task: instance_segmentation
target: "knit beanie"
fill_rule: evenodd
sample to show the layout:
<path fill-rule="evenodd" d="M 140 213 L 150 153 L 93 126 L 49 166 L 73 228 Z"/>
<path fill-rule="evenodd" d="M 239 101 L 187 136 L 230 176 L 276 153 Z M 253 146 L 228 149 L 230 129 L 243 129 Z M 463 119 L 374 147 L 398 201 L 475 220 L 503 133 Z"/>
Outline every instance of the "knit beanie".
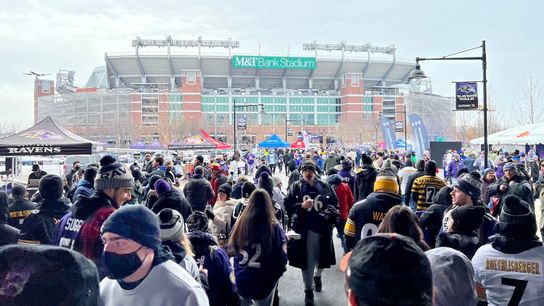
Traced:
<path fill-rule="evenodd" d="M 506 162 L 508 163 L 505 163 L 503 167 L 503 171 L 516 171 L 517 169 L 517 167 L 515 163 L 511 162 Z"/>
<path fill-rule="evenodd" d="M 270 196 L 271 197 L 273 196 L 274 184 L 273 180 L 269 175 L 267 172 L 262 172 L 260 175 L 258 183 L 258 188 L 261 188 L 266 190 Z"/>
<path fill-rule="evenodd" d="M 459 232 L 464 233 L 470 234 L 481 226 L 483 222 L 483 218 L 485 214 L 485 209 L 480 206 L 475 206 L 465 205 L 452 210 L 451 215 L 454 221 L 454 229 Z"/>
<path fill-rule="evenodd" d="M 501 235 L 524 240 L 531 239 L 535 236 L 537 228 L 536 220 L 535 216 L 527 202 L 514 195 L 510 195 L 505 197 L 499 218 L 499 222 L 497 226 L 497 232 Z"/>
<path fill-rule="evenodd" d="M 327 183 L 332 186 L 335 186 L 341 183 L 342 181 L 342 177 L 338 174 L 335 174 L 327 176 Z"/>
<path fill-rule="evenodd" d="M 364 153 L 363 153 L 361 157 L 362 163 L 364 165 L 372 165 L 372 161 L 371 157 Z"/>
<path fill-rule="evenodd" d="M 166 192 L 171 191 L 171 187 L 169 183 L 166 180 L 162 179 L 158 179 L 154 184 L 154 188 L 158 195 L 160 195 Z"/>
<path fill-rule="evenodd" d="M 189 232 L 197 231 L 207 232 L 208 228 L 208 218 L 204 212 L 199 211 L 195 211 L 187 218 L 186 222 L 187 226 Z"/>
<path fill-rule="evenodd" d="M 483 177 L 485 178 L 487 175 L 488 174 L 492 172 L 495 173 L 495 170 L 491 168 L 486 168 L 483 172 Z"/>
<path fill-rule="evenodd" d="M 477 201 L 480 198 L 482 182 L 479 176 L 475 173 L 468 173 L 470 174 L 465 174 L 459 177 L 459 178 L 453 187 L 457 188 L 464 193 L 470 196 L 473 201 Z"/>
<path fill-rule="evenodd" d="M 159 219 L 160 229 L 160 237 L 162 241 L 179 241 L 184 230 L 185 226 L 183 218 L 181 214 L 177 211 L 169 208 L 165 208 L 160 211 L 158 215 Z"/>
<path fill-rule="evenodd" d="M 148 185 L 149 189 L 154 190 L 155 186 L 155 184 L 157 181 L 162 179 L 162 177 L 161 176 L 156 174 L 156 175 L 151 176 L 149 180 Z"/>
<path fill-rule="evenodd" d="M 53 200 L 60 199 L 63 194 L 63 181 L 61 177 L 57 175 L 51 174 L 47 174 L 40 179 L 39 186 L 39 190 L 41 197 L 45 200 Z"/>
<path fill-rule="evenodd" d="M 218 193 L 221 192 L 227 194 L 230 198 L 230 196 L 232 192 L 232 187 L 229 183 L 225 183 L 218 187 Z"/>
<path fill-rule="evenodd" d="M 249 198 L 252 193 L 256 188 L 256 187 L 253 183 L 249 182 L 244 182 L 242 185 L 241 190 L 243 199 L 244 198 Z"/>
<path fill-rule="evenodd" d="M 125 167 L 121 164 L 115 160 L 115 158 L 109 155 L 105 155 L 100 161 L 100 168 L 96 179 L 95 180 L 95 186 L 96 190 L 101 190 L 123 188 L 132 188 L 134 184 L 134 180 L 130 171 Z"/>
<path fill-rule="evenodd" d="M 374 190 L 375 192 L 379 190 L 385 192 L 395 194 L 399 194 L 399 186 L 396 174 L 392 170 L 388 169 L 383 169 L 379 171 L 374 184 Z"/>
<path fill-rule="evenodd" d="M 33 172 L 36 171 L 40 170 L 40 168 L 38 164 L 33 164 L 32 166 L 32 170 Z"/>
<path fill-rule="evenodd" d="M 301 165 L 300 170 L 301 168 L 301 172 L 306 171 L 304 170 L 309 170 L 314 172 L 315 173 L 317 172 L 316 169 L 315 163 L 313 161 L 309 160 L 305 160 Z"/>
<path fill-rule="evenodd" d="M 109 216 L 102 226 L 101 231 L 102 235 L 107 232 L 114 233 L 128 239 L 130 239 L 142 245 L 155 250 L 159 249 L 161 244 L 159 220 L 157 216 L 149 209 L 142 205 L 124 205 Z"/>

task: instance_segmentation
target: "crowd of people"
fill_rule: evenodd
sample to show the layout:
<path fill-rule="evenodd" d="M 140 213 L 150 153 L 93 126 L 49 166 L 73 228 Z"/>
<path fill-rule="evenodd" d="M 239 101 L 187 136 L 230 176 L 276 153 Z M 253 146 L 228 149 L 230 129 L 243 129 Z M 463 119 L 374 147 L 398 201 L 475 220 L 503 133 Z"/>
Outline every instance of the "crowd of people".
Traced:
<path fill-rule="evenodd" d="M 315 294 L 323 291 L 325 269 L 338 265 L 345 274 L 348 304 L 356 305 L 544 305 L 544 247 L 536 231 L 544 231 L 535 218 L 535 199 L 544 200 L 544 164 L 533 152 L 492 152 L 488 161 L 464 152 L 447 152 L 442 163 L 443 173 L 427 151 L 420 160 L 413 152 L 367 151 L 356 148 L 321 148 L 304 150 L 255 150 L 230 156 L 218 155 L 208 162 L 198 155 L 190 167 L 183 167 L 181 156 L 144 155 L 143 161 L 126 166 L 107 154 L 97 164 L 81 165 L 75 161 L 66 177 L 44 173 L 36 164 L 28 181 L 39 189 L 30 198 L 25 186 L 15 185 L 10 195 L 0 193 L 0 284 L 0 305 L 280 305 L 279 281 L 289 265 L 300 270 L 303 282 L 299 285 L 306 305 L 315 305 Z M 340 239 L 344 259 L 336 263 L 334 239 Z"/>

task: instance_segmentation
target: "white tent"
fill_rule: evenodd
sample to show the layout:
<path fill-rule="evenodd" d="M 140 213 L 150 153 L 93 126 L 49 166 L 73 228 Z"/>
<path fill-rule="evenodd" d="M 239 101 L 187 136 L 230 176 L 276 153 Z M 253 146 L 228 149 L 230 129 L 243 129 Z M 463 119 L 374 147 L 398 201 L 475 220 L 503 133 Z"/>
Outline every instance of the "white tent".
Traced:
<path fill-rule="evenodd" d="M 495 145 L 524 145 L 526 144 L 533 145 L 541 143 L 544 143 L 544 121 L 539 123 L 530 124 L 526 125 L 518 126 L 495 133 L 488 135 L 488 144 Z M 481 145 L 484 141 L 483 137 L 482 137 L 471 140 L 470 143 L 472 145 Z"/>

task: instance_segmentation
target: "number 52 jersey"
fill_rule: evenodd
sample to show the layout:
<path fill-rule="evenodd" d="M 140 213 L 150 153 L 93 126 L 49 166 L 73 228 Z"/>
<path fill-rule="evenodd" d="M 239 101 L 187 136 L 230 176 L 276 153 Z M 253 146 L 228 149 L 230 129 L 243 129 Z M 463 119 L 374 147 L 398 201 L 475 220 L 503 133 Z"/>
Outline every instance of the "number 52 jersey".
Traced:
<path fill-rule="evenodd" d="M 543 272 L 544 252 L 544 246 L 535 247 L 517 254 L 508 254 L 498 251 L 489 244 L 483 246 L 477 251 L 472 260 L 474 272 L 475 281 L 483 286 L 486 290 L 488 305 L 544 305 L 544 276 Z"/>

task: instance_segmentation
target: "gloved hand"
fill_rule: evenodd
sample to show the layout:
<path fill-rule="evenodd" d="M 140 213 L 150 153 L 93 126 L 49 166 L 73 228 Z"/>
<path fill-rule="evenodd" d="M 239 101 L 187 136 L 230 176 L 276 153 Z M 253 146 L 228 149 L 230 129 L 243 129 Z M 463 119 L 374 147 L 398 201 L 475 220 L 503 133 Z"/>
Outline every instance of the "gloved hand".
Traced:
<path fill-rule="evenodd" d="M 205 213 L 207 217 L 211 220 L 213 220 L 215 218 L 215 214 L 213 213 L 213 209 L 209 204 L 206 208 Z"/>

